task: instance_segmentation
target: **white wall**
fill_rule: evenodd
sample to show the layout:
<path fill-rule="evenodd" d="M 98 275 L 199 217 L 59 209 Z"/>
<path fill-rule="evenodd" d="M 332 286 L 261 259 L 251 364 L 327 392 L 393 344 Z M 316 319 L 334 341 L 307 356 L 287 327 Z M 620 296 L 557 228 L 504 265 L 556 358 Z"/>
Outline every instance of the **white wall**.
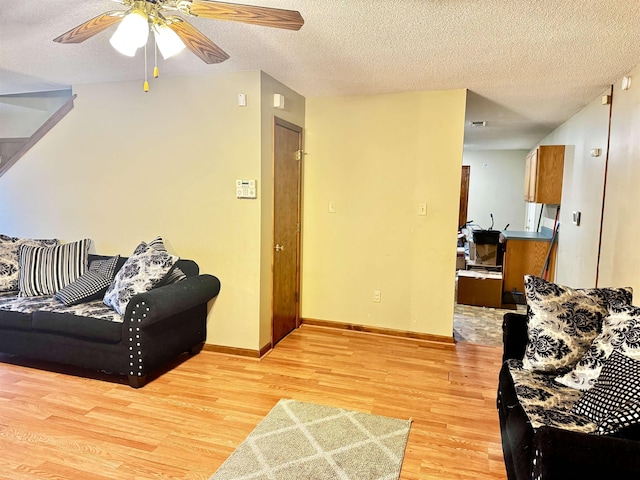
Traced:
<path fill-rule="evenodd" d="M 264 115 L 273 116 L 274 109 L 264 109 L 261 101 L 262 75 L 257 71 L 192 77 L 167 77 L 152 81 L 150 92 L 144 94 L 139 81 L 78 86 L 74 109 L 0 179 L 0 232 L 16 236 L 57 237 L 67 242 L 87 237 L 94 239 L 94 251 L 103 254 L 131 254 L 138 243 L 162 234 L 171 253 L 197 261 L 203 273 L 210 273 L 220 277 L 222 289 L 209 314 L 207 343 L 256 350 L 260 348 L 262 197 L 269 198 L 268 189 L 260 190 L 258 200 L 236 200 L 235 179 L 263 179 L 262 132 Z M 304 121 L 304 107 L 287 113 L 289 121 Z M 249 100 L 247 107 L 237 106 L 237 93 L 246 93 Z"/>
<path fill-rule="evenodd" d="M 70 90 L 41 92 L 0 96 L 0 138 L 28 138 L 64 104 L 72 95 Z"/>
<path fill-rule="evenodd" d="M 469 187 L 468 220 L 488 229 L 491 224 L 490 213 L 494 215 L 494 228 L 501 230 L 509 223 L 509 230 L 520 231 L 524 230 L 525 206 L 524 191 L 525 160 L 528 150 L 488 150 L 484 151 L 466 150 L 463 156 L 463 165 L 470 165 L 470 183 Z"/>
<path fill-rule="evenodd" d="M 613 95 L 609 165 L 607 179 L 599 281 L 600 286 L 615 285 L 624 286 L 628 285 L 634 287 L 636 299 L 635 304 L 640 304 L 637 299 L 640 294 L 640 249 L 637 242 L 640 237 L 640 216 L 638 212 L 640 201 L 640 84 L 640 64 L 630 72 L 633 82 L 630 89 L 626 91 L 621 90 L 621 81 L 615 82 Z"/>
<path fill-rule="evenodd" d="M 319 98 L 307 99 L 303 234 L 302 317 L 452 337 L 455 275 L 455 256 L 466 94 L 463 90 L 366 96 Z M 418 205 L 427 202 L 427 216 L 418 216 Z M 381 290 L 381 303 L 373 303 L 373 290 Z M 329 202 L 335 203 L 335 214 L 328 211 Z"/>
<path fill-rule="evenodd" d="M 596 285 L 597 272 L 597 286 L 632 286 L 637 294 L 640 290 L 640 250 L 637 245 L 640 234 L 640 217 L 637 212 L 640 201 L 640 136 L 640 86 L 636 81 L 627 92 L 621 89 L 621 79 L 613 85 L 613 101 L 611 107 L 611 118 L 605 200 L 602 208 L 607 142 L 609 107 L 601 105 L 601 96 L 597 98 L 544 139 L 541 144 L 564 144 L 568 146 L 565 162 L 558 263 L 556 281 L 576 287 L 588 287 Z M 581 227 L 571 224 L 572 210 L 580 210 L 582 214 Z M 601 254 L 598 265 L 598 248 L 601 214 L 603 214 Z M 590 152 L 592 148 L 601 148 L 603 153 L 599 158 L 591 157 Z M 629 75 L 640 79 L 640 66 L 636 66 Z M 551 222 L 547 211 L 546 225 Z"/>
<path fill-rule="evenodd" d="M 597 259 L 601 218 L 609 118 L 609 105 L 602 105 L 600 95 L 539 143 L 543 145 L 565 144 L 565 154 L 560 219 L 561 227 L 558 239 L 557 265 L 555 278 L 557 282 L 576 287 L 594 287 L 596 282 Z M 581 221 L 579 226 L 572 224 L 572 211 L 581 211 Z M 550 212 L 545 212 L 545 226 L 549 226 L 555 215 L 555 208 Z M 593 148 L 600 148 L 603 152 L 601 157 L 592 157 L 590 153 Z M 610 93 L 608 89 L 602 95 Z"/>

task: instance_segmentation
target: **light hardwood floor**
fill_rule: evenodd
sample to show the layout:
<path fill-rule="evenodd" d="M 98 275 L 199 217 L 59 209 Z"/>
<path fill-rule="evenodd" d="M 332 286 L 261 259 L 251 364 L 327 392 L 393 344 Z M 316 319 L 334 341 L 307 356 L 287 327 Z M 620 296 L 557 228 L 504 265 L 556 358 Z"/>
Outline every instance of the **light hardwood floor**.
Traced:
<path fill-rule="evenodd" d="M 0 478 L 13 480 L 30 479 L 208 479 L 280 398 L 290 398 L 400 418 L 413 418 L 401 479 L 505 479 L 494 399 L 501 354 L 500 348 L 462 343 L 445 346 L 422 341 L 303 325 L 287 337 L 261 361 L 204 351 L 193 357 L 183 356 L 174 368 L 137 391 L 121 383 L 32 368 L 27 361 L 3 358 L 0 364 Z"/>

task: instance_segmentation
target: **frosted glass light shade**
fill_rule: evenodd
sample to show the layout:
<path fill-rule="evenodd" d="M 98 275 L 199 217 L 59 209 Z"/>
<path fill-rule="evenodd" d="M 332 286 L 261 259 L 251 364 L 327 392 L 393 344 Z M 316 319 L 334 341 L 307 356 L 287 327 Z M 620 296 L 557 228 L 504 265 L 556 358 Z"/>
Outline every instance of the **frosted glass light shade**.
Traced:
<path fill-rule="evenodd" d="M 113 35 L 110 40 L 111 45 L 118 51 L 123 54 L 129 56 L 134 56 L 137 49 L 143 46 L 147 43 L 149 32 L 149 27 L 146 13 L 139 11 L 133 11 L 125 16 Z"/>
<path fill-rule="evenodd" d="M 178 35 L 170 28 L 166 24 L 159 24 L 154 25 L 154 33 L 157 45 L 160 52 L 165 60 L 179 53 L 185 49 L 185 45 Z"/>

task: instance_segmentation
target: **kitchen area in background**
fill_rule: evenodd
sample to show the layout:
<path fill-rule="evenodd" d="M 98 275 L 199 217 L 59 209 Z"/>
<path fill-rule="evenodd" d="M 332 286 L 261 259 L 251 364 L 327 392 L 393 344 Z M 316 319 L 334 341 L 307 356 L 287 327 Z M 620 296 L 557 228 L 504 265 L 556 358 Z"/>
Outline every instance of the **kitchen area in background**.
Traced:
<path fill-rule="evenodd" d="M 559 219 L 562 191 L 565 145 L 540 145 L 530 151 L 492 151 L 464 152 L 458 239 L 457 278 L 456 305 L 515 310 L 524 303 L 524 275 L 530 274 L 554 281 L 560 224 Z"/>

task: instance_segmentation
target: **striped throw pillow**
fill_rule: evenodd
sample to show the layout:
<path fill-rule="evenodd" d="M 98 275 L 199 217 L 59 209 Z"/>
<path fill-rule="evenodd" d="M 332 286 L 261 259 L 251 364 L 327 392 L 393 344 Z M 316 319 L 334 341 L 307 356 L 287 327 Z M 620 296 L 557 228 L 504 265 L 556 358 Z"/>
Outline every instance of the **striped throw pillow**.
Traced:
<path fill-rule="evenodd" d="M 19 250 L 19 277 L 18 281 L 19 293 L 21 297 L 31 296 L 54 295 L 64 287 L 75 281 L 87 271 L 88 257 L 88 251 L 91 243 L 91 239 L 84 239 L 79 241 L 53 247 L 38 247 L 22 245 Z"/>

